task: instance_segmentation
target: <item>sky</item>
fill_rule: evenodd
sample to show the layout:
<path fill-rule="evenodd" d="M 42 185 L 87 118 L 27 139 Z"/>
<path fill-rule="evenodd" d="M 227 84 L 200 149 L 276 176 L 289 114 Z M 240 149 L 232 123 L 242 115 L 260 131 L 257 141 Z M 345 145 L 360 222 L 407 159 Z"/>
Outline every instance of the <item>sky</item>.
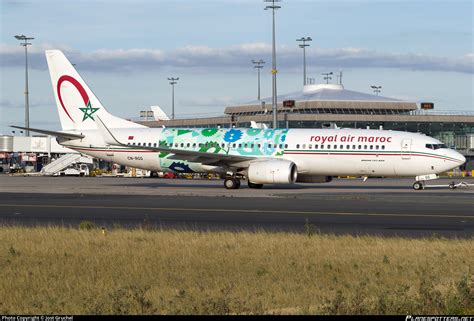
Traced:
<path fill-rule="evenodd" d="M 152 105 L 159 105 L 166 113 L 171 114 L 171 89 L 167 77 L 180 77 L 175 89 L 175 112 L 177 117 L 203 117 L 222 114 L 225 106 L 253 101 L 257 95 L 257 74 L 251 63 L 252 59 L 265 61 L 261 79 L 262 97 L 271 97 L 271 11 L 264 10 L 266 3 L 262 0 L 185 1 L 135 0 L 68 1 L 50 0 L 0 0 L 0 134 L 11 134 L 10 125 L 24 126 L 24 102 L 25 64 L 24 49 L 13 36 L 22 34 L 35 38 L 28 48 L 29 70 L 30 127 L 58 130 L 60 126 L 44 53 L 45 49 L 59 49 L 64 52 L 109 112 L 124 118 L 138 118 L 140 110 L 146 110 Z M 308 77 L 314 77 L 316 82 L 323 82 L 321 73 L 343 71 L 343 82 L 346 89 L 371 93 L 371 85 L 382 86 L 382 96 L 417 102 L 425 101 L 434 102 L 436 110 L 474 112 L 473 1 L 387 0 L 317 0 L 311 1 L 283 0 L 276 14 L 277 78 L 278 95 L 301 90 L 303 81 L 303 54 L 296 39 L 305 36 L 313 39 L 306 51 Z"/>

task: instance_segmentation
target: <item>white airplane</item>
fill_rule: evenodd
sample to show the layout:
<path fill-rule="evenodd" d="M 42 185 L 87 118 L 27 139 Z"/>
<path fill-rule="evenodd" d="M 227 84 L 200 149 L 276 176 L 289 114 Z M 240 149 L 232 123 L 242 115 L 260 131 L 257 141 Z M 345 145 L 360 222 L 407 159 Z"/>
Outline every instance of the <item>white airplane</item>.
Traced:
<path fill-rule="evenodd" d="M 257 128 L 150 128 L 111 115 L 100 102 L 62 52 L 58 50 L 46 50 L 46 56 L 62 128 L 60 132 L 30 128 L 29 130 L 56 136 L 59 143 L 64 146 L 94 157 L 128 166 L 156 171 L 193 172 L 211 172 L 225 174 L 224 185 L 227 189 L 240 188 L 240 179 L 247 178 L 249 188 L 260 188 L 265 184 L 292 184 L 296 182 L 313 183 L 330 181 L 332 176 L 354 176 L 415 177 L 414 190 L 424 189 L 424 181 L 437 178 L 437 174 L 451 170 L 463 164 L 466 160 L 463 155 L 446 147 L 442 142 L 423 134 L 397 131 L 352 129 L 279 129 Z M 117 95 L 126 95 L 131 93 L 124 92 Z"/>

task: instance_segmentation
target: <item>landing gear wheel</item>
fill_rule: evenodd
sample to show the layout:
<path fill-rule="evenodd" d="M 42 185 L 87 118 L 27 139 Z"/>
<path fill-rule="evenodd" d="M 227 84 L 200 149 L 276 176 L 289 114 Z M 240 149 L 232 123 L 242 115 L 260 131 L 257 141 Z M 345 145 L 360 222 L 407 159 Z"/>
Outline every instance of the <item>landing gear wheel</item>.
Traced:
<path fill-rule="evenodd" d="M 248 180 L 248 184 L 249 188 L 260 189 L 263 187 L 263 184 L 256 184 L 249 181 Z"/>
<path fill-rule="evenodd" d="M 413 184 L 413 189 L 416 190 L 420 190 L 424 189 L 423 183 L 422 182 L 418 182 L 418 181 Z"/>
<path fill-rule="evenodd" d="M 238 189 L 240 186 L 240 180 L 239 180 L 235 178 L 229 177 L 230 178 L 225 178 L 224 183 L 225 188 L 228 189 Z"/>
<path fill-rule="evenodd" d="M 456 189 L 456 187 L 455 182 L 451 182 L 449 185 L 449 188 L 452 189 Z"/>

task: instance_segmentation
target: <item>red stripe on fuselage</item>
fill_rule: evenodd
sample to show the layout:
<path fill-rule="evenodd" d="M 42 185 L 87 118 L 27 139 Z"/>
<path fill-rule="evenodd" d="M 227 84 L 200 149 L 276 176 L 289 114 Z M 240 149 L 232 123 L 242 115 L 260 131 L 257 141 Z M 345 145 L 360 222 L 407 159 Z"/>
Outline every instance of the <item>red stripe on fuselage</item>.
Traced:
<path fill-rule="evenodd" d="M 285 152 L 285 154 L 302 155 L 335 155 L 356 156 L 378 156 L 376 157 L 385 156 L 405 156 L 403 155 L 410 156 L 427 157 L 441 159 L 460 163 L 460 161 L 449 159 L 447 158 L 442 156 L 428 155 L 413 153 L 408 154 L 395 153 L 391 154 L 383 153 L 379 154 L 369 153 L 339 153 L 317 152 Z"/>

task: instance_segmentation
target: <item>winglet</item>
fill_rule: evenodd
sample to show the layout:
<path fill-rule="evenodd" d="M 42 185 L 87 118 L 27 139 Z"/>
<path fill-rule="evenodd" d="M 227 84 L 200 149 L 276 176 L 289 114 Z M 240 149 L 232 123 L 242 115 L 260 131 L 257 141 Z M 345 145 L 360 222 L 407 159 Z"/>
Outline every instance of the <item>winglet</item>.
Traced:
<path fill-rule="evenodd" d="M 104 140 L 105 143 L 109 145 L 126 145 L 118 141 L 112 133 L 103 122 L 98 115 L 94 115 L 94 120 L 98 128 L 99 132 Z"/>

